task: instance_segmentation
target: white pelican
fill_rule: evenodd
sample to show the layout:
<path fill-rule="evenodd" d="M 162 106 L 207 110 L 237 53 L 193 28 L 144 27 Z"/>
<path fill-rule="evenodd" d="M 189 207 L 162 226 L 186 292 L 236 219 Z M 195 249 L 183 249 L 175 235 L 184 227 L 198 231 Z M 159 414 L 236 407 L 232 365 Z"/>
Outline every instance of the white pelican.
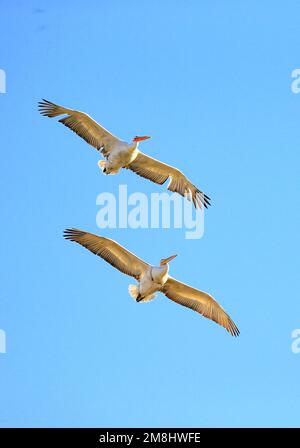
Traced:
<path fill-rule="evenodd" d="M 175 255 L 160 260 L 160 266 L 153 266 L 143 261 L 113 240 L 95 235 L 78 229 L 66 229 L 64 233 L 64 237 L 81 245 L 102 258 L 123 273 L 133 277 L 138 281 L 138 285 L 129 285 L 129 294 L 138 302 L 147 302 L 153 299 L 157 292 L 162 292 L 170 299 L 182 305 L 190 308 L 224 327 L 232 336 L 238 336 L 239 332 L 238 328 L 221 306 L 208 294 L 184 284 L 169 276 L 169 262 L 177 256 Z"/>
<path fill-rule="evenodd" d="M 211 199 L 190 182 L 188 178 L 178 169 L 161 162 L 139 151 L 138 148 L 139 142 L 151 138 L 148 136 L 135 136 L 130 144 L 116 137 L 85 113 L 60 106 L 46 100 L 39 102 L 39 103 L 39 110 L 41 114 L 52 118 L 62 115 L 67 115 L 59 121 L 85 140 L 89 144 L 102 153 L 106 160 L 99 161 L 98 164 L 103 173 L 108 174 L 117 174 L 121 168 L 130 169 L 137 174 L 158 184 L 163 185 L 169 178 L 168 190 L 174 192 L 193 200 L 195 207 L 203 205 L 207 208 Z"/>

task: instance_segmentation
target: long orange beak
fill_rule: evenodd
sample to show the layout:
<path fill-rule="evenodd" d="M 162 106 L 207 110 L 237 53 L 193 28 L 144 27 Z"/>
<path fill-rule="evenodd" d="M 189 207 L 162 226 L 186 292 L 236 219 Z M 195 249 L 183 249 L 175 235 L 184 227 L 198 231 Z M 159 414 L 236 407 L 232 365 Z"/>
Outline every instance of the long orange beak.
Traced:
<path fill-rule="evenodd" d="M 133 139 L 134 142 L 138 142 L 144 140 L 146 140 L 152 138 L 149 136 L 137 136 L 134 138 Z"/>
<path fill-rule="evenodd" d="M 165 265 L 178 256 L 176 255 L 172 255 L 174 256 L 171 256 L 165 259 L 162 259 L 160 263 L 161 266 Z"/>

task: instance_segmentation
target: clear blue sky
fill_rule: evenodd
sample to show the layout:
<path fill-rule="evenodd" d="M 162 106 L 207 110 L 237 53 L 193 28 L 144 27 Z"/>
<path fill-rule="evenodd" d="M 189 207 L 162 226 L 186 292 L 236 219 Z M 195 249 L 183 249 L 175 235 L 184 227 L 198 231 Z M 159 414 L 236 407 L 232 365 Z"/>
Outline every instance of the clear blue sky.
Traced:
<path fill-rule="evenodd" d="M 300 327 L 299 276 L 299 231 L 300 95 L 291 93 L 291 71 L 300 66 L 299 2 L 288 1 L 279 5 L 271 1 L 111 1 L 59 2 L 55 1 L 0 1 L 0 65 L 7 73 L 7 93 L 0 95 L 1 127 L 1 272 L 0 327 L 7 332 L 7 354 L 0 354 L 0 426 L 299 426 L 299 378 L 300 356 L 291 352 L 291 330 Z M 233 339 L 219 326 L 161 296 L 150 304 L 138 305 L 128 296 L 127 285 L 131 280 L 85 250 L 62 239 L 63 228 L 76 226 L 96 233 L 96 196 L 103 191 L 117 192 L 119 183 L 128 184 L 129 191 L 158 192 L 162 189 L 130 173 L 104 178 L 97 167 L 98 154 L 66 128 L 37 114 L 37 102 L 41 97 L 85 111 L 125 140 L 139 133 L 154 137 L 142 146 L 148 153 L 181 168 L 214 200 L 206 216 L 204 238 L 186 241 L 181 230 L 104 230 L 101 235 L 112 237 L 151 263 L 174 253 L 181 254 L 172 264 L 172 275 L 214 295 L 232 316 L 242 331 L 239 339 Z"/>

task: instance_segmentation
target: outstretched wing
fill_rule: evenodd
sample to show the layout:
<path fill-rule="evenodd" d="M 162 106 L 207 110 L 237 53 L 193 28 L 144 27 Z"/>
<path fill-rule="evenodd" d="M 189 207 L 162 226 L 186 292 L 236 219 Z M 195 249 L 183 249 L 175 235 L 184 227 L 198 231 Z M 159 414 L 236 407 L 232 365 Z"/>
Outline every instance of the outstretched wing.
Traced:
<path fill-rule="evenodd" d="M 222 326 L 233 336 L 238 336 L 240 332 L 235 324 L 230 317 L 214 298 L 208 294 L 178 281 L 171 277 L 170 276 L 161 290 L 167 297 L 177 303 L 190 308 Z"/>
<path fill-rule="evenodd" d="M 114 146 L 122 141 L 116 137 L 90 117 L 89 115 L 82 112 L 66 108 L 55 104 L 46 100 L 39 102 L 39 112 L 43 115 L 51 118 L 66 114 L 66 117 L 60 119 L 59 121 L 85 140 L 89 144 L 99 150 L 107 157 Z"/>
<path fill-rule="evenodd" d="M 181 195 L 189 199 L 191 198 L 195 207 L 201 207 L 202 203 L 206 208 L 210 203 L 210 198 L 193 185 L 181 171 L 173 167 L 159 161 L 141 152 L 139 152 L 137 156 L 126 168 L 127 168 L 133 171 L 137 174 L 156 183 L 161 185 L 165 183 L 167 179 L 171 179 L 168 186 L 168 190 L 179 193 Z"/>
<path fill-rule="evenodd" d="M 77 229 L 66 229 L 64 232 L 64 237 L 81 245 L 102 258 L 123 273 L 133 277 L 137 280 L 141 278 L 149 266 L 146 262 L 143 261 L 120 245 L 113 240 Z"/>

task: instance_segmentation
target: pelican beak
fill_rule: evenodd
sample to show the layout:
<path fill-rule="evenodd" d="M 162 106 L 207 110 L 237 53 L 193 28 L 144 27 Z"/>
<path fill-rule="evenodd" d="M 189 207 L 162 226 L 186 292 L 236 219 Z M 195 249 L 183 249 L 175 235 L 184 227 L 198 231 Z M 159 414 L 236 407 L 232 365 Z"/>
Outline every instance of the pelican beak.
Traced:
<path fill-rule="evenodd" d="M 177 253 L 176 255 L 173 255 L 165 259 L 162 259 L 160 263 L 161 267 L 163 265 L 165 265 L 175 258 L 177 257 Z"/>
<path fill-rule="evenodd" d="M 137 142 L 149 139 L 152 137 L 149 136 L 136 136 L 136 137 L 132 139 L 134 140 L 132 141 Z"/>

